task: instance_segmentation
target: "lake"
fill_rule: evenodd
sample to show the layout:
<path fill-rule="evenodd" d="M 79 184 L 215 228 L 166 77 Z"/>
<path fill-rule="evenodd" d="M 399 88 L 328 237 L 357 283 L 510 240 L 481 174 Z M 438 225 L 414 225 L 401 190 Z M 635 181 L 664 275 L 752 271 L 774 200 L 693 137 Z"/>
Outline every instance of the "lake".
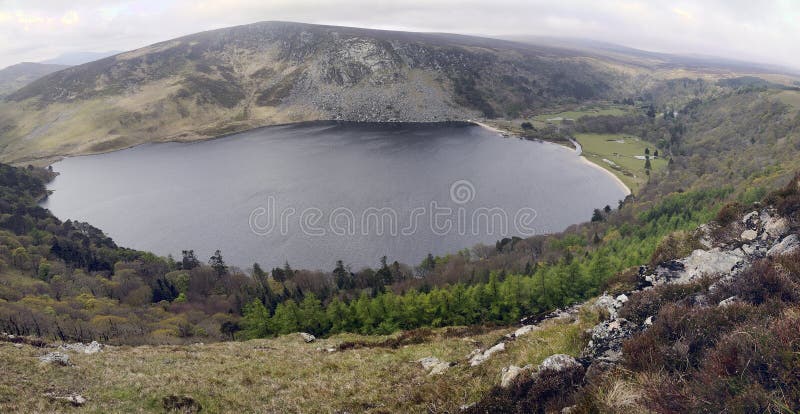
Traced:
<path fill-rule="evenodd" d="M 86 221 L 108 233 L 119 245 L 179 257 L 182 250 L 193 249 L 202 261 L 219 248 L 226 262 L 245 268 L 258 261 L 263 267 L 281 266 L 287 260 L 293 267 L 331 270 L 338 258 L 355 268 L 377 265 L 380 257 L 416 265 L 429 253 L 440 255 L 511 236 L 526 236 L 560 231 L 572 224 L 588 220 L 594 208 L 617 204 L 626 192 L 608 173 L 585 162 L 571 149 L 559 145 L 503 137 L 479 126 L 387 125 L 325 124 L 269 127 L 203 142 L 149 144 L 110 153 L 67 158 L 52 165 L 61 174 L 47 186 L 54 193 L 42 204 L 62 220 Z"/>

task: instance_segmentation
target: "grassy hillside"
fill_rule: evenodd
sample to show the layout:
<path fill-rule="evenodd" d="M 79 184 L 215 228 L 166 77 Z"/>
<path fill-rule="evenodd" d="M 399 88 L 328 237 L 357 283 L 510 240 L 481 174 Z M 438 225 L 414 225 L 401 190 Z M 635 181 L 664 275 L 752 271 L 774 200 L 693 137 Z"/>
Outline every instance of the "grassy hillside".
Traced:
<path fill-rule="evenodd" d="M 182 346 L 108 347 L 98 354 L 86 355 L 70 353 L 71 366 L 38 365 L 36 358 L 47 351 L 27 345 L 18 348 L 0 341 L 0 365 L 5 374 L 0 381 L 0 411 L 49 411 L 66 409 L 68 404 L 45 397 L 46 392 L 79 393 L 88 399 L 84 412 L 163 412 L 163 399 L 170 396 L 189 396 L 203 407 L 203 412 L 243 411 L 292 412 L 454 412 L 459 406 L 473 403 L 492 387 L 499 384 L 501 368 L 510 364 L 537 362 L 554 353 L 578 354 L 583 346 L 581 331 L 592 324 L 594 316 L 586 314 L 586 319 L 574 324 L 569 320 L 553 321 L 543 328 L 519 339 L 482 365 L 472 368 L 465 357 L 477 347 L 490 345 L 514 329 L 475 329 L 453 328 L 405 333 L 399 347 L 379 346 L 386 339 L 398 337 L 339 335 L 307 344 L 296 334 L 273 339 Z M 430 375 L 417 360 L 432 356 L 455 364 L 441 374 Z M 361 343 L 359 347 L 339 350 L 339 345 Z M 30 385 L 20 392 L 18 385 L 23 381 Z"/>

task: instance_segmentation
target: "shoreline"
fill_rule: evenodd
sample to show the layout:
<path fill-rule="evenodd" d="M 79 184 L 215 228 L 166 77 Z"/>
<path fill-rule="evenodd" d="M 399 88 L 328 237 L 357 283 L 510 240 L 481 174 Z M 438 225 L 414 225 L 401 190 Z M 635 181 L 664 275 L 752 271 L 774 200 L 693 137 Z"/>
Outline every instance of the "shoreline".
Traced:
<path fill-rule="evenodd" d="M 581 144 L 576 140 L 572 138 L 568 138 L 571 143 L 574 147 L 574 152 L 583 162 L 592 167 L 601 170 L 614 180 L 618 186 L 618 187 L 622 189 L 626 197 L 633 194 L 631 189 L 615 174 L 607 168 L 592 161 L 583 155 Z M 510 131 L 500 129 L 496 127 L 478 121 L 470 120 L 469 122 L 475 125 L 499 134 L 505 137 L 517 136 Z M 565 145 L 545 140 L 539 140 L 543 142 L 547 142 L 565 147 Z"/>
<path fill-rule="evenodd" d="M 411 127 L 415 128 L 436 127 L 458 127 L 481 126 L 470 120 L 428 121 L 411 122 L 401 121 L 358 121 L 336 120 L 313 120 L 311 121 L 303 121 L 265 125 L 219 135 L 186 139 L 166 137 L 155 141 L 143 142 L 112 149 L 82 153 L 62 155 L 57 155 L 35 158 L 25 158 L 14 161 L 0 161 L 7 164 L 19 167 L 23 167 L 29 164 L 44 167 L 51 165 L 68 158 L 106 154 L 147 145 L 166 143 L 189 143 L 210 141 L 230 137 L 236 135 L 264 129 L 285 127 L 292 128 L 323 126 L 344 126 L 349 125 L 379 128 L 394 128 Z M 502 133 L 499 129 L 495 131 Z"/>
<path fill-rule="evenodd" d="M 181 143 L 200 142 L 226 138 L 235 135 L 270 128 L 287 127 L 339 126 L 346 125 L 362 126 L 378 128 L 427 127 L 461 127 L 476 126 L 492 132 L 504 137 L 518 137 L 511 131 L 502 129 L 477 120 L 469 119 L 465 120 L 455 120 L 430 122 L 378 121 L 315 120 L 265 125 L 240 131 L 233 132 L 220 135 L 187 140 L 170 138 L 156 141 L 145 142 L 105 151 L 91 152 L 81 154 L 61 155 L 31 159 L 26 159 L 8 163 L 12 165 L 22 166 L 30 164 L 52 165 L 67 158 L 104 154 L 133 148 L 144 145 L 163 143 Z M 618 186 L 622 189 L 626 196 L 632 194 L 632 190 L 613 172 L 590 160 L 582 154 L 582 146 L 576 140 L 569 138 L 570 143 L 574 146 L 573 152 L 585 163 L 604 172 L 614 179 Z M 566 147 L 563 143 L 541 140 L 542 141 Z"/>

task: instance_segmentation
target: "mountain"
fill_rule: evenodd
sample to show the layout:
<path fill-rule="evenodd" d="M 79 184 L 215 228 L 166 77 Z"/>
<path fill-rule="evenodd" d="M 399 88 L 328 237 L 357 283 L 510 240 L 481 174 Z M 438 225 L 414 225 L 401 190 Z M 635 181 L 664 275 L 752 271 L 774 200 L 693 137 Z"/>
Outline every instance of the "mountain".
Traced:
<path fill-rule="evenodd" d="M 25 62 L 10 66 L 0 70 L 0 98 L 15 91 L 33 81 L 51 73 L 67 68 L 67 65 L 36 63 L 29 62 Z"/>
<path fill-rule="evenodd" d="M 281 22 L 263 22 L 189 35 L 73 67 L 42 78 L 7 96 L 0 106 L 0 160 L 8 162 L 46 162 L 60 156 L 109 151 L 151 141 L 203 139 L 273 124 L 320 120 L 430 122 L 500 117 L 513 118 L 546 107 L 642 96 L 657 80 L 677 76 L 632 59 L 567 48 L 451 34 L 399 32 Z M 682 76 L 726 77 L 731 71 L 688 66 L 676 72 Z"/>
<path fill-rule="evenodd" d="M 72 52 L 64 53 L 54 58 L 41 61 L 41 63 L 48 64 L 56 64 L 74 66 L 94 61 L 121 53 L 121 51 L 93 52 L 87 52 L 84 51 L 80 52 Z"/>
<path fill-rule="evenodd" d="M 41 79 L 9 96 L 0 107 L 2 158 L 11 162 L 72 154 L 105 151 L 156 140 L 187 140 L 205 138 L 265 125 L 312 120 L 427 121 L 462 120 L 477 117 L 514 116 L 524 108 L 591 99 L 605 99 L 625 95 L 627 75 L 570 52 L 500 40 L 442 34 L 422 34 L 278 22 L 265 22 L 193 34 L 81 65 Z"/>
<path fill-rule="evenodd" d="M 690 54 L 683 55 L 648 51 L 606 42 L 587 39 L 573 38 L 564 38 L 541 36 L 502 36 L 501 39 L 534 45 L 545 46 L 564 49 L 608 60 L 615 60 L 630 65 L 636 65 L 655 70 L 671 70 L 684 69 L 716 73 L 745 73 L 778 76 L 793 78 L 800 76 L 800 70 L 788 67 L 713 56 Z"/>

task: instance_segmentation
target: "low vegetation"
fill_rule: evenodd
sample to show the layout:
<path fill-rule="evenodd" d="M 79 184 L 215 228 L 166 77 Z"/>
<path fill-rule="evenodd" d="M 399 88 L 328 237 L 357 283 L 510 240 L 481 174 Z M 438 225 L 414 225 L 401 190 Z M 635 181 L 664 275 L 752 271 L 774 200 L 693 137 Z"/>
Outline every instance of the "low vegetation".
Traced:
<path fill-rule="evenodd" d="M 165 404 L 179 398 L 188 398 L 204 412 L 260 411 L 273 412 L 453 412 L 476 401 L 499 380 L 500 369 L 507 365 L 540 361 L 553 353 L 578 354 L 584 345 L 581 332 L 597 320 L 595 315 L 588 314 L 576 324 L 569 320 L 549 322 L 541 329 L 518 339 L 480 366 L 471 367 L 466 356 L 476 348 L 489 346 L 514 329 L 473 330 L 468 328 L 440 328 L 421 335 L 421 339 L 408 341 L 401 346 L 382 346 L 397 339 L 401 335 L 381 336 L 338 335 L 306 344 L 298 334 L 271 339 L 174 346 L 108 347 L 94 355 L 70 354 L 71 366 L 39 365 L 37 358 L 47 351 L 27 344 L 18 348 L 9 343 L 0 343 L 0 411 L 47 412 L 67 410 L 69 404 L 48 398 L 45 393 L 69 394 L 78 393 L 87 398 L 84 412 L 164 412 Z M 441 375 L 431 375 L 416 361 L 429 355 L 454 364 Z M 411 331 L 406 338 L 417 335 Z"/>
<path fill-rule="evenodd" d="M 282 267 L 263 270 L 257 263 L 245 271 L 226 265 L 222 251 L 207 259 L 185 250 L 180 258 L 163 257 L 120 247 L 90 224 L 59 220 L 37 205 L 52 174 L 47 169 L 0 166 L 0 331 L 19 336 L 36 336 L 25 345 L 1 344 L 0 410 L 57 411 L 62 407 L 44 393 L 82 392 L 88 396 L 88 411 L 155 411 L 195 404 L 210 412 L 253 409 L 298 411 L 453 412 L 462 404 L 485 401 L 474 408 L 528 412 L 574 404 L 585 412 L 628 411 L 721 411 L 728 403 L 758 411 L 785 412 L 797 409 L 797 256 L 757 264 L 740 284 L 723 285 L 716 295 L 736 295 L 742 302 L 725 308 L 702 307 L 696 294 L 706 285 L 653 290 L 632 297 L 625 317 L 637 321 L 656 314 L 653 329 L 628 341 L 625 351 L 631 355 L 625 368 L 577 385 L 575 371 L 503 391 L 494 389 L 501 366 L 534 364 L 554 352 L 576 355 L 586 342 L 581 333 L 598 315 L 581 319 L 577 324 L 555 325 L 512 343 L 506 353 L 476 368 L 466 366 L 466 355 L 475 348 L 493 345 L 522 317 L 534 317 L 605 292 L 622 292 L 635 281 L 637 266 L 689 253 L 698 243 L 691 230 L 713 219 L 734 223 L 745 208 L 791 180 L 800 165 L 800 116 L 786 91 L 731 87 L 685 78 L 628 99 L 622 112 L 594 112 L 546 127 L 526 118 L 526 136 L 557 140 L 577 136 L 587 154 L 615 162 L 623 179 L 634 177 L 635 194 L 616 206 L 598 206 L 588 221 L 555 235 L 498 240 L 494 246 L 478 246 L 441 257 L 429 256 L 415 267 L 376 257 L 377 268 L 350 269 L 333 262 L 330 271 L 318 272 Z M 45 341 L 93 341 L 116 345 L 97 355 L 76 355 L 72 366 L 33 365 Z M 790 187 L 765 199 L 786 215 L 798 214 L 798 194 Z M 415 361 L 430 355 L 454 363 L 442 376 L 429 376 Z M 472 106 L 494 105 L 497 101 L 481 100 L 481 84 L 461 90 Z M 300 330 L 319 335 L 318 343 L 305 344 L 293 333 Z M 580 96 L 590 92 L 577 81 L 564 85 Z M 224 98 L 231 106 L 238 95 L 233 92 Z"/>

